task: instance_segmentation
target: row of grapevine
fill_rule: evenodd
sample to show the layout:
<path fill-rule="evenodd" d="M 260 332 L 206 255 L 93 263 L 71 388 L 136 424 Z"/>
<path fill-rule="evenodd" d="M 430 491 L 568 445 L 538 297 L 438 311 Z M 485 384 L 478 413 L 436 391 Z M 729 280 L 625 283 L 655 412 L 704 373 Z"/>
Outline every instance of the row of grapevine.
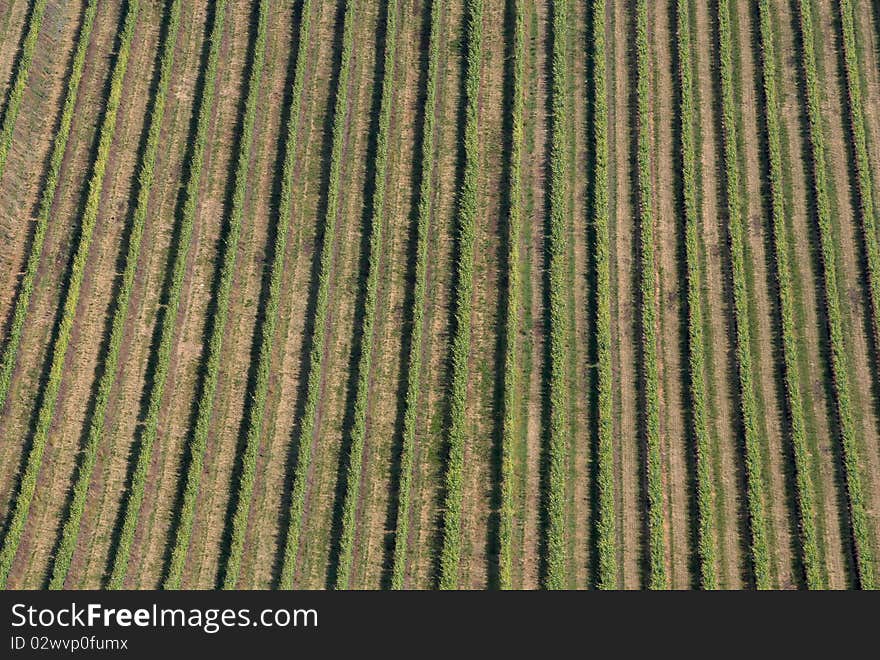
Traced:
<path fill-rule="evenodd" d="M 243 216 L 258 98 L 262 78 L 270 0 L 260 0 L 256 37 L 254 43 L 244 108 L 244 117 L 234 177 L 232 203 L 227 233 L 224 238 L 216 301 L 210 325 L 211 333 L 209 338 L 195 422 L 188 447 L 189 459 L 178 525 L 164 586 L 167 590 L 180 588 L 185 560 L 191 537 L 207 439 L 219 373 L 223 339 L 228 313 Z"/>
<path fill-rule="evenodd" d="M 617 548 L 615 526 L 613 406 L 612 396 L 611 337 L 611 300 L 608 177 L 608 121 L 606 27 L 606 0 L 592 0 L 593 47 L 592 54 L 594 90 L 593 124 L 594 169 L 593 223 L 595 235 L 595 275 L 597 295 L 596 326 L 596 355 L 598 370 L 598 456 L 596 476 L 599 502 L 597 528 L 598 562 L 598 582 L 600 588 L 613 589 L 617 588 Z"/>
<path fill-rule="evenodd" d="M 826 169 L 826 153 L 821 106 L 822 93 L 816 67 L 813 24 L 810 6 L 805 0 L 795 0 L 800 32 L 800 54 L 805 80 L 808 128 L 813 168 L 813 191 L 815 198 L 825 304 L 826 321 L 830 340 L 830 366 L 836 394 L 835 400 L 843 458 L 843 468 L 846 484 L 858 582 L 863 589 L 874 588 L 874 561 L 870 538 L 871 530 L 860 472 L 859 448 L 853 416 L 842 315 L 835 263 L 833 219 L 828 194 L 828 175 Z"/>
<path fill-rule="evenodd" d="M 517 435 L 516 414 L 517 404 L 517 336 L 520 326 L 521 304 L 520 259 L 522 224 L 522 180 L 521 163 L 523 147 L 523 86 L 525 49 L 523 8 L 521 0 L 513 0 L 513 30 L 512 59 L 508 65 L 512 74 L 510 109 L 510 137 L 509 170 L 507 185 L 508 211 L 506 312 L 504 326 L 504 373 L 502 409 L 502 440 L 501 501 L 499 541 L 499 581 L 501 589 L 510 589 L 512 585 L 512 535 L 514 524 L 514 500 L 515 496 L 514 451 Z"/>
<path fill-rule="evenodd" d="M 728 236 L 733 284 L 736 356 L 739 381 L 740 409 L 743 425 L 747 499 L 749 519 L 751 559 L 755 582 L 758 589 L 770 588 L 769 552 L 766 539 L 765 484 L 762 474 L 761 441 L 757 418 L 758 414 L 752 377 L 751 356 L 751 336 L 746 279 L 745 244 L 746 238 L 742 219 L 740 193 L 740 178 L 736 124 L 736 101 L 734 96 L 733 61 L 730 7 L 729 0 L 720 0 L 717 9 L 722 106 L 722 124 L 726 181 Z"/>
<path fill-rule="evenodd" d="M 209 126 L 214 103 L 216 78 L 220 47 L 223 39 L 226 0 L 218 0 L 213 9 L 213 21 L 207 39 L 209 51 L 203 76 L 191 156 L 186 168 L 188 175 L 184 190 L 178 241 L 173 250 L 173 259 L 158 344 L 152 383 L 147 400 L 147 410 L 140 437 L 140 446 L 130 484 L 122 507 L 119 537 L 107 587 L 121 590 L 127 573 L 130 555 L 144 494 L 154 444 L 158 433 L 159 413 L 169 370 L 176 321 L 181 299 L 187 260 L 192 237 Z"/>
<path fill-rule="evenodd" d="M 475 229 L 478 204 L 479 143 L 478 120 L 483 43 L 483 0 L 465 0 L 465 15 L 466 65 L 464 85 L 465 104 L 464 131 L 464 172 L 458 198 L 457 238 L 458 242 L 458 262 L 456 266 L 455 319 L 451 350 L 450 425 L 448 431 L 448 461 L 445 478 L 445 501 L 443 517 L 443 540 L 440 561 L 440 574 L 439 585 L 441 589 L 457 589 L 461 549 L 461 512 L 463 493 L 464 450 L 466 438 L 466 412 L 471 326 Z"/>
<path fill-rule="evenodd" d="M 44 16 L 47 0 L 35 0 L 29 17 L 26 31 L 17 65 L 7 99 L 0 129 L 0 177 L 2 177 L 7 159 L 12 143 L 13 132 L 29 76 L 31 66 Z M 0 396 L 0 406 L 4 397 Z"/>
<path fill-rule="evenodd" d="M 420 402 L 420 385 L 423 329 L 427 280 L 427 261 L 428 237 L 432 208 L 431 199 L 435 177 L 436 105 L 437 83 L 440 53 L 441 19 L 445 0 L 430 0 L 431 4 L 429 44 L 423 122 L 421 129 L 422 147 L 416 228 L 416 256 L 410 346 L 407 364 L 408 374 L 404 404 L 404 413 L 393 562 L 391 584 L 393 589 L 402 589 L 404 585 L 408 547 L 409 524 L 411 512 L 411 497 L 416 441 L 416 419 Z"/>
<path fill-rule="evenodd" d="M 874 345 L 880 351 L 880 246 L 878 246 L 878 237 L 867 143 L 867 136 L 859 74 L 858 54 L 855 33 L 852 0 L 840 0 L 838 5 L 841 21 L 844 67 L 847 86 L 846 93 L 847 109 L 851 130 L 851 137 L 855 153 L 854 167 L 856 172 L 855 183 L 860 203 L 859 211 L 861 235 L 869 296 L 869 306 Z M 875 376 L 880 378 L 880 369 L 874 369 Z"/>
<path fill-rule="evenodd" d="M 297 457 L 290 503 L 290 518 L 286 536 L 280 583 L 281 588 L 292 589 L 296 561 L 299 549 L 306 495 L 306 490 L 317 419 L 317 410 L 323 375 L 327 313 L 337 218 L 339 211 L 339 189 L 348 107 L 349 85 L 356 13 L 358 0 L 345 0 L 343 27 L 342 48 L 335 103 L 333 111 L 331 158 L 324 223 L 323 242 L 321 247 L 311 351 L 310 355 L 305 408 L 299 424 Z"/>
<path fill-rule="evenodd" d="M 296 61 L 289 113 L 282 171 L 281 192 L 276 221 L 277 225 L 270 269 L 268 295 L 266 300 L 264 321 L 259 338 L 256 376 L 250 405 L 247 411 L 245 444 L 232 524 L 231 540 L 223 583 L 223 589 L 235 589 L 238 580 L 256 471 L 256 457 L 259 449 L 270 374 L 272 345 L 278 320 L 282 281 L 292 208 L 293 178 L 296 152 L 299 141 L 299 125 L 308 52 L 311 41 L 311 0 L 304 0 L 300 15 L 299 40 L 296 47 Z"/>
<path fill-rule="evenodd" d="M 53 142 L 49 168 L 44 188 L 40 198 L 38 215 L 25 268 L 13 311 L 9 332 L 0 361 L 0 409 L 4 405 L 8 394 L 16 361 L 21 338 L 41 258 L 52 207 L 71 128 L 79 90 L 97 8 L 97 0 L 90 0 L 85 9 L 77 41 L 66 89 L 66 94 L 57 132 Z"/>
<path fill-rule="evenodd" d="M 814 498 L 804 416 L 804 408 L 798 376 L 799 351 L 796 337 L 792 270 L 789 261 L 789 247 L 785 224 L 784 194 L 782 176 L 781 133 L 776 74 L 776 59 L 773 29 L 769 0 L 759 0 L 759 37 L 761 46 L 762 82 L 764 93 L 764 105 L 762 109 L 766 124 L 771 198 L 771 218 L 778 301 L 781 316 L 782 350 L 786 405 L 794 462 L 801 555 L 807 587 L 811 589 L 823 589 L 824 581 L 817 544 Z"/>
<path fill-rule="evenodd" d="M 394 97 L 393 91 L 396 56 L 397 26 L 397 0 L 389 0 L 386 6 L 385 44 L 377 141 L 373 166 L 374 182 L 366 280 L 364 311 L 360 329 L 361 349 L 357 367 L 357 380 L 348 464 L 345 479 L 346 486 L 342 512 L 342 525 L 336 583 L 338 589 L 349 589 L 356 528 L 356 509 L 359 499 L 361 474 L 366 433 L 366 422 L 370 379 L 372 368 L 372 351 L 383 239 L 384 211 L 388 154 L 388 136 Z"/>
<path fill-rule="evenodd" d="M 14 508 L 0 551 L 0 587 L 4 587 L 23 533 L 31 503 L 34 494 L 63 373 L 65 359 L 70 341 L 81 289 L 98 213 L 108 159 L 115 134 L 116 123 L 123 85 L 139 10 L 139 0 L 131 0 L 127 7 L 123 26 L 120 34 L 116 60 L 113 67 L 104 118 L 99 130 L 99 142 L 88 186 L 87 196 L 81 220 L 80 236 L 70 268 L 69 282 L 63 295 L 62 312 L 56 335 L 50 351 L 50 365 L 45 387 L 39 402 L 30 450 L 15 500 Z"/>
<path fill-rule="evenodd" d="M 696 194 L 697 187 L 696 174 L 698 164 L 694 141 L 694 129 L 692 47 L 690 23 L 689 0 L 677 0 L 676 20 L 681 132 L 682 194 L 685 219 L 685 256 L 686 266 L 688 346 L 688 385 L 691 413 L 691 433 L 693 437 L 696 468 L 695 483 L 696 488 L 697 544 L 696 552 L 699 564 L 699 584 L 702 589 L 715 589 L 717 585 L 716 575 L 714 497 L 711 469 L 710 443 L 706 416 L 707 412 L 703 323 L 701 299 L 701 273 L 699 240 L 700 218 Z"/>
<path fill-rule="evenodd" d="M 552 4 L 551 47 L 549 187 L 548 275 L 549 325 L 549 410 L 548 482 L 546 486 L 546 564 L 545 587 L 552 589 L 566 588 L 567 549 L 566 545 L 565 504 L 569 426 L 566 411 L 568 395 L 568 382 L 566 374 L 568 355 L 566 328 L 566 301 L 568 290 L 566 256 L 567 245 L 566 226 L 568 203 L 566 182 L 568 178 L 569 112 L 567 100 L 569 55 L 567 45 L 567 32 L 569 24 L 569 9 L 567 0 L 563 0 Z"/>
<path fill-rule="evenodd" d="M 156 93 L 150 113 L 146 145 L 137 176 L 137 196 L 131 226 L 121 284 L 116 299 L 107 351 L 98 383 L 93 410 L 82 460 L 73 489 L 72 498 L 67 518 L 63 524 L 60 543 L 55 555 L 50 582 L 50 589 L 63 588 L 73 555 L 100 442 L 103 435 L 105 418 L 111 391 L 115 381 L 125 322 L 140 257 L 141 242 L 145 227 L 148 205 L 154 177 L 154 171 L 167 95 L 172 75 L 175 47 L 180 24 L 181 0 L 173 0 L 168 10 L 167 29 L 161 55 Z"/>
<path fill-rule="evenodd" d="M 648 13 L 646 0 L 637 0 L 637 72 L 638 140 L 637 159 L 638 163 L 640 268 L 639 297 L 641 320 L 642 383 L 645 408 L 643 412 L 646 454 L 646 482 L 647 498 L 649 573 L 648 586 L 652 589 L 666 588 L 665 552 L 663 502 L 659 428 L 659 383 L 656 326 L 657 321 L 653 219 L 653 195 L 651 181 L 651 125 L 649 107 L 649 61 L 647 32 Z"/>

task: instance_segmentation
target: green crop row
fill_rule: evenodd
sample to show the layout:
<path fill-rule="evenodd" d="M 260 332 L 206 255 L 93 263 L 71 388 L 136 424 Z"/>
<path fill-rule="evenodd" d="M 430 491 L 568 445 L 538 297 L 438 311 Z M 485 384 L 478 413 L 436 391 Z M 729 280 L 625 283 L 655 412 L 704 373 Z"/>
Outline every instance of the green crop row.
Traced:
<path fill-rule="evenodd" d="M 176 320 L 181 298 L 187 259 L 192 236 L 205 150 L 214 100 L 220 46 L 223 38 L 226 0 L 219 0 L 214 7 L 214 19 L 208 39 L 209 48 L 197 118 L 193 149 L 187 169 L 189 174 L 185 187 L 178 242 L 174 254 L 170 280 L 158 346 L 152 385 L 148 396 L 147 411 L 140 440 L 140 447 L 125 504 L 119 540 L 112 564 L 108 588 L 121 590 L 125 579 L 152 455 L 152 449 L 158 433 L 159 414 L 171 358 Z"/>
<path fill-rule="evenodd" d="M 346 487 L 342 513 L 342 526 L 336 584 L 336 589 L 349 589 L 356 528 L 356 509 L 359 499 L 361 474 L 366 433 L 366 423 L 370 377 L 372 366 L 372 351 L 383 237 L 384 208 L 387 173 L 388 136 L 394 97 L 393 93 L 397 34 L 397 0 L 388 0 L 386 8 L 385 48 L 378 131 L 375 156 L 372 171 L 374 175 L 374 188 L 370 226 L 364 312 L 361 328 L 361 350 L 358 362 L 358 371 L 349 457 L 346 475 Z"/>
<path fill-rule="evenodd" d="M 157 156 L 166 100 L 173 68 L 175 47 L 180 22 L 181 0 L 172 0 L 169 10 L 168 26 L 161 56 L 156 94 L 150 114 L 146 147 L 137 177 L 138 192 L 132 223 L 121 286 L 118 292 L 111 327 L 110 339 L 99 382 L 81 465 L 73 489 L 71 505 L 62 529 L 60 544 L 55 555 L 49 589 L 63 589 L 75 548 L 100 441 L 103 434 L 105 417 L 112 388 L 115 382 L 117 365 L 122 342 L 124 326 L 140 255 L 140 247 L 146 221 L 147 209 L 154 176 L 153 170 Z"/>
<path fill-rule="evenodd" d="M 5 587 L 9 572 L 19 545 L 35 490 L 63 373 L 66 354 L 69 344 L 99 208 L 106 168 L 115 133 L 117 116 L 122 94 L 123 84 L 139 10 L 139 0 L 131 0 L 128 4 L 119 42 L 116 60 L 113 67 L 104 117 L 99 133 L 98 147 L 89 182 L 86 201 L 82 216 L 80 236 L 71 265 L 67 290 L 63 294 L 62 313 L 51 351 L 51 359 L 48 376 L 37 414 L 30 451 L 15 501 L 13 512 L 0 552 L 0 587 Z"/>
<path fill-rule="evenodd" d="M 682 183 L 685 219 L 685 246 L 687 290 L 689 389 L 694 447 L 696 459 L 697 549 L 700 571 L 699 585 L 703 589 L 715 589 L 717 585 L 715 550 L 714 494 L 711 473 L 710 440 L 707 428 L 704 340 L 700 288 L 699 210 L 696 197 L 696 182 L 697 158 L 694 141 L 693 91 L 689 0 L 677 0 L 677 34 L 679 69 L 682 172 Z"/>
<path fill-rule="evenodd" d="M 0 361 L 0 409 L 4 404 L 8 394 L 22 334 L 41 258 L 52 207 L 74 115 L 79 86 L 83 73 L 87 51 L 97 10 L 97 0 L 91 0 L 86 8 L 78 37 L 58 130 L 53 142 L 49 169 L 44 190 L 40 198 L 38 216 L 24 273 L 14 308 L 9 334 Z"/>
<path fill-rule="evenodd" d="M 291 589 L 293 585 L 295 564 L 299 548 L 305 502 L 307 479 L 311 461 L 312 445 L 316 428 L 318 399 L 320 394 L 332 260 L 335 244 L 335 234 L 339 203 L 340 172 L 341 168 L 348 107 L 348 94 L 357 0 L 345 0 L 342 48 L 332 127 L 332 143 L 323 240 L 321 248 L 316 303 L 305 408 L 299 424 L 298 451 L 291 496 L 290 517 L 286 537 L 280 584 L 281 588 Z"/>
<path fill-rule="evenodd" d="M 648 584 L 651 589 L 666 589 L 664 522 L 659 426 L 659 380 L 657 358 L 654 239 L 653 229 L 649 95 L 649 60 L 647 30 L 648 17 L 646 0 L 637 0 L 637 98 L 639 122 L 638 129 L 638 167 L 640 246 L 640 286 L 639 299 L 642 329 L 641 344 L 643 367 L 645 411 L 644 418 L 646 439 L 649 576 Z"/>
<path fill-rule="evenodd" d="M 511 97 L 511 128 L 509 162 L 508 186 L 507 289 L 507 305 L 504 329 L 504 371 L 502 413 L 502 449 L 501 502 L 499 540 L 499 582 L 502 589 L 512 589 L 512 535 L 514 524 L 515 492 L 514 455 L 517 433 L 516 423 L 517 395 L 517 335 L 520 323 L 521 305 L 520 261 L 522 184 L 521 164 L 523 145 L 523 89 L 525 49 L 523 8 L 521 0 L 514 0 L 512 60 L 509 65 L 512 73 Z"/>
<path fill-rule="evenodd" d="M 282 280 L 292 207 L 293 178 L 304 83 L 311 35 L 311 0 L 303 0 L 293 84 L 282 173 L 280 202 L 276 221 L 277 225 L 263 327 L 260 335 L 255 383 L 246 422 L 246 437 L 235 511 L 233 517 L 230 548 L 223 583 L 223 589 L 235 589 L 239 575 L 256 470 L 256 459 L 260 443 L 271 364 L 271 351 L 278 319 Z"/>
<path fill-rule="evenodd" d="M 801 551 L 807 587 L 811 589 L 822 589 L 824 582 L 817 545 L 813 486 L 811 478 L 804 417 L 804 409 L 798 377 L 798 349 L 795 327 L 794 296 L 784 209 L 779 106 L 776 83 L 775 48 L 770 6 L 768 0 L 759 0 L 759 35 L 762 53 L 762 79 L 765 101 L 764 115 L 766 119 L 769 162 L 775 263 L 781 321 L 786 404 L 788 413 L 796 479 Z"/>
<path fill-rule="evenodd" d="M 270 0 L 261 0 L 245 101 L 242 132 L 236 164 L 231 210 L 219 274 L 219 282 L 204 366 L 204 373 L 194 427 L 191 433 L 188 450 L 190 458 L 186 476 L 177 530 L 167 574 L 163 585 L 165 589 L 179 589 L 192 531 L 216 386 L 218 381 L 223 339 L 228 313 L 244 210 L 257 105 L 262 78 Z"/>
<path fill-rule="evenodd" d="M 473 267 L 476 217 L 478 209 L 479 140 L 478 131 L 478 119 L 483 41 L 483 0 L 465 0 L 466 69 L 465 74 L 464 170 L 461 190 L 459 191 L 457 229 L 458 239 L 457 288 L 455 292 L 455 323 L 451 349 L 452 355 L 450 403 L 450 425 L 448 431 L 449 452 L 445 478 L 445 500 L 439 586 L 443 589 L 457 589 L 461 547 L 461 511 L 463 492 L 464 449 L 466 438 L 466 412 L 473 285 Z"/>
<path fill-rule="evenodd" d="M 718 19 L 722 106 L 722 123 L 726 180 L 728 228 L 733 288 L 737 362 L 740 390 L 740 404 L 744 434 L 747 500 L 750 526 L 751 560 L 757 589 L 770 589 L 769 553 L 766 540 L 765 483 L 762 474 L 760 435 L 757 425 L 757 413 L 751 363 L 751 337 L 746 280 L 745 243 L 746 238 L 741 214 L 740 177 L 735 116 L 737 111 L 734 95 L 734 67 L 731 40 L 730 9 L 729 0 L 720 0 L 718 4 Z"/>
<path fill-rule="evenodd" d="M 568 177 L 569 111 L 566 99 L 568 80 L 569 54 L 567 46 L 567 34 L 569 17 L 567 0 L 553 2 L 551 32 L 550 145 L 548 266 L 549 278 L 549 416 L 548 480 L 546 497 L 547 509 L 546 567 L 545 586 L 550 589 L 563 589 L 567 583 L 566 573 L 567 559 L 565 515 L 566 469 L 569 426 L 566 413 L 568 386 L 566 371 L 568 364 L 568 351 L 566 315 L 568 288 L 565 258 L 567 250 L 566 221 L 568 210 L 568 192 L 566 184 Z"/>
<path fill-rule="evenodd" d="M 867 273 L 867 282 L 869 289 L 870 310 L 874 344 L 880 349 L 880 248 L 878 244 L 877 224 L 875 214 L 865 119 L 859 79 L 859 67 L 852 4 L 850 0 L 839 0 L 839 8 L 841 19 L 842 38 L 847 87 L 847 105 L 852 131 L 852 137 L 855 154 L 856 186 L 859 194 L 860 204 L 861 231 Z M 880 377 L 876 370 L 875 376 Z"/>
<path fill-rule="evenodd" d="M 828 184 L 825 159 L 826 150 L 822 126 L 821 102 L 822 93 L 816 67 L 813 25 L 810 7 L 804 0 L 797 0 L 797 10 L 801 36 L 801 57 L 804 70 L 809 131 L 814 177 L 813 181 L 819 234 L 822 273 L 825 291 L 825 306 L 831 353 L 830 365 L 836 393 L 836 405 L 844 463 L 844 469 L 859 585 L 865 589 L 874 589 L 874 561 L 871 543 L 871 524 L 868 518 L 866 499 L 862 489 L 858 442 L 853 421 L 843 324 L 835 264 L 835 248 L 833 238 L 833 219 L 828 196 Z"/>
<path fill-rule="evenodd" d="M 431 0 L 431 7 L 428 61 L 422 131 L 422 149 L 417 224 L 415 278 L 413 299 L 411 340 L 408 361 L 408 374 L 404 405 L 404 414 L 393 566 L 391 584 L 394 589 L 403 589 L 405 576 L 411 505 L 412 476 L 414 465 L 416 421 L 420 396 L 421 359 L 427 277 L 427 259 L 428 235 L 431 217 L 431 198 L 434 182 L 434 153 L 436 138 L 435 120 L 441 20 L 443 0 Z"/>
<path fill-rule="evenodd" d="M 35 0 L 29 20 L 25 37 L 7 101 L 2 123 L 0 127 L 0 177 L 2 177 L 10 148 L 12 144 L 13 132 L 29 76 L 32 61 L 48 0 Z M 0 406 L 4 397 L 0 395 Z"/>
<path fill-rule="evenodd" d="M 606 31 L 606 0 L 593 0 L 592 6 L 594 106 L 593 111 L 594 132 L 591 137 L 594 143 L 594 177 L 593 221 L 595 236 L 595 276 L 597 295 L 596 326 L 596 347 L 598 370 L 598 438 L 597 487 L 599 501 L 597 526 L 598 564 L 598 587 L 606 589 L 617 589 L 617 548 L 615 526 L 613 414 L 611 352 L 611 310 L 610 256 L 608 182 L 608 121 Z"/>

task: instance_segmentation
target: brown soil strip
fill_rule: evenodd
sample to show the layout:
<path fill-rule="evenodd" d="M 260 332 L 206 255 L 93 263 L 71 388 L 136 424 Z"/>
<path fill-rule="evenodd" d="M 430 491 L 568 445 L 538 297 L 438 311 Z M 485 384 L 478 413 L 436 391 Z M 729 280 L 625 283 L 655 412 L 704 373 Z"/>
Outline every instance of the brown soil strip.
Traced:
<path fill-rule="evenodd" d="M 569 585 L 573 588 L 587 588 L 590 576 L 588 571 L 591 524 L 590 511 L 590 493 L 591 423 L 589 410 L 592 385 L 589 348 L 593 328 L 588 317 L 588 283 L 593 263 L 587 241 L 588 235 L 587 184 L 589 178 L 587 142 L 587 51 L 591 47 L 587 40 L 586 27 L 588 3 L 573 3 L 569 10 L 572 24 L 569 37 L 573 63 L 572 70 L 572 159 L 570 172 L 573 197 L 571 232 L 570 277 L 572 338 L 570 371 L 572 400 L 569 487 L 570 499 L 569 544 Z"/>
<path fill-rule="evenodd" d="M 632 79 L 634 63 L 630 37 L 632 17 L 625 3 L 614 3 L 613 22 L 613 45 L 614 87 L 610 93 L 609 110 L 613 115 L 608 124 L 615 127 L 610 139 L 616 187 L 613 191 L 616 213 L 610 224 L 611 259 L 614 263 L 611 274 L 612 294 L 611 323 L 613 380 L 616 384 L 613 397 L 615 409 L 615 495 L 617 512 L 618 572 L 619 586 L 633 590 L 641 586 L 641 527 L 640 474 L 638 440 L 635 346 L 636 291 L 635 286 L 636 259 L 634 238 L 636 210 L 632 203 L 633 183 L 630 107 L 635 101 Z"/>
<path fill-rule="evenodd" d="M 672 68 L 677 36 L 675 23 L 670 23 L 670 12 L 674 2 L 651 4 L 649 22 L 653 69 L 652 93 L 654 114 L 652 175 L 654 195 L 655 243 L 657 269 L 659 336 L 658 353 L 661 459 L 663 473 L 664 515 L 666 527 L 667 572 L 670 588 L 685 589 L 692 585 L 690 570 L 692 514 L 690 510 L 690 490 L 692 483 L 688 470 L 689 441 L 685 425 L 685 392 L 687 357 L 684 351 L 683 325 L 686 321 L 683 301 L 686 295 L 682 278 L 683 222 L 676 199 L 678 151 L 675 109 L 677 74 Z"/>
<path fill-rule="evenodd" d="M 530 369 L 524 364 L 522 378 L 524 405 L 523 423 L 525 440 L 525 457 L 522 500 L 522 544 L 519 550 L 520 564 L 520 582 L 517 587 L 535 589 L 539 587 L 541 516 L 541 501 L 540 480 L 542 441 L 542 382 L 544 345 L 543 302 L 545 177 L 547 120 L 546 116 L 547 90 L 546 58 L 548 33 L 548 3 L 542 1 L 535 4 L 526 21 L 527 36 L 526 49 L 530 59 L 526 80 L 535 80 L 535 85 L 529 85 L 525 120 L 531 134 L 524 150 L 523 175 L 523 187 L 528 197 L 527 210 L 531 212 L 523 214 L 523 237 L 529 270 L 530 306 L 527 318 L 523 318 L 523 345 L 529 343 Z"/>

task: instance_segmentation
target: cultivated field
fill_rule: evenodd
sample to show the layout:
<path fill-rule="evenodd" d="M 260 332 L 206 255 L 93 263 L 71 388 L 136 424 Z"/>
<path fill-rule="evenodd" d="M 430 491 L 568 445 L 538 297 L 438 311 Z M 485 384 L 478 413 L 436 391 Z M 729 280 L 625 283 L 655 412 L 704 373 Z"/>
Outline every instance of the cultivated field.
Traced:
<path fill-rule="evenodd" d="M 880 587 L 880 1 L 847 0 L 0 0 L 0 585 L 4 588 L 584 589 L 870 589 Z"/>

